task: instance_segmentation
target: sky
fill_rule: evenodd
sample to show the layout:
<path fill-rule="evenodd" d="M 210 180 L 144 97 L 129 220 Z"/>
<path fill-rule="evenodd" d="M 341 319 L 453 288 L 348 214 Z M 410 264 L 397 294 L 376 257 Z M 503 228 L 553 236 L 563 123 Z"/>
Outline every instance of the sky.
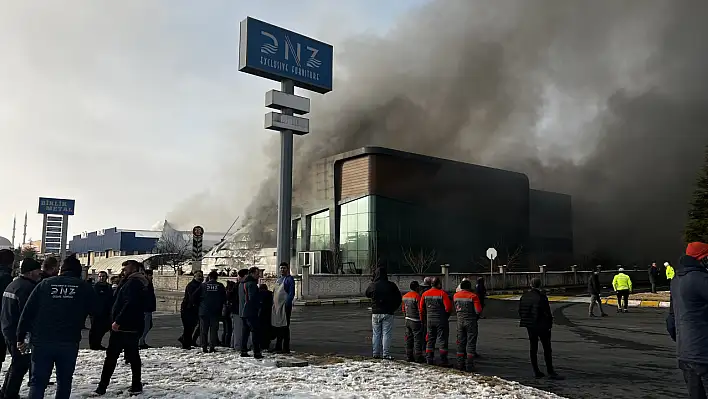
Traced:
<path fill-rule="evenodd" d="M 125 229 L 148 229 L 194 196 L 205 195 L 216 185 L 227 186 L 234 194 L 232 203 L 215 205 L 239 211 L 245 207 L 265 174 L 267 165 L 263 149 L 272 132 L 263 129 L 264 93 L 280 84 L 238 71 L 239 22 L 248 15 L 334 45 L 336 77 L 338 46 L 361 35 L 383 35 L 414 8 L 426 0 L 363 0 L 344 2 L 321 0 L 278 1 L 212 0 L 128 0 L 118 1 L 74 0 L 70 2 L 0 0 L 0 148 L 0 177 L 4 185 L 0 193 L 0 236 L 11 237 L 13 215 L 18 217 L 16 244 L 22 239 L 22 219 L 28 211 L 28 240 L 41 238 L 41 216 L 36 214 L 39 196 L 76 199 L 76 214 L 69 221 L 70 235 L 116 226 Z"/>

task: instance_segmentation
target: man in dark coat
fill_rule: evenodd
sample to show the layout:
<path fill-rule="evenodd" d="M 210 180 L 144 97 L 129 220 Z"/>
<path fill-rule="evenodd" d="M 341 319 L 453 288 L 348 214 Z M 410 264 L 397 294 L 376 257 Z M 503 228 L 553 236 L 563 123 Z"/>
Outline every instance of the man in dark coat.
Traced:
<path fill-rule="evenodd" d="M 249 273 L 244 280 L 239 285 L 239 312 L 242 322 L 241 345 L 241 357 L 249 357 L 247 350 L 248 346 L 248 339 L 251 335 L 253 350 L 253 358 L 260 359 L 263 357 L 261 353 L 260 342 L 261 337 L 259 316 L 261 307 L 258 283 L 260 273 L 260 269 L 254 266 L 249 269 Z"/>
<path fill-rule="evenodd" d="M 31 355 L 20 352 L 17 348 L 17 326 L 23 309 L 25 305 L 41 276 L 41 265 L 33 259 L 25 258 L 20 265 L 20 276 L 8 285 L 2 296 L 2 309 L 0 313 L 0 324 L 2 328 L 2 334 L 12 358 L 10 366 L 6 374 L 1 393 L 3 399 L 19 398 L 19 393 L 22 382 L 30 367 L 31 361 Z"/>
<path fill-rule="evenodd" d="M 125 351 L 125 357 L 131 368 L 132 376 L 132 382 L 129 391 L 132 395 L 142 393 L 141 368 L 141 363 L 138 344 L 139 339 L 144 329 L 144 312 L 149 282 L 141 271 L 142 265 L 134 260 L 128 260 L 122 264 L 124 277 L 117 291 L 112 311 L 112 323 L 109 341 L 100 381 L 95 393 L 99 395 L 105 394 L 111 378 L 115 370 L 118 358 L 121 352 Z"/>
<path fill-rule="evenodd" d="M 274 337 L 274 328 L 273 330 L 271 319 L 273 311 L 273 292 L 269 290 L 267 284 L 259 284 L 259 291 L 261 306 L 259 317 L 261 336 L 261 349 L 268 351 L 271 343 Z"/>
<path fill-rule="evenodd" d="M 208 276 L 208 281 L 202 285 L 201 294 L 202 297 L 199 308 L 200 329 L 201 335 L 201 345 L 204 353 L 209 353 L 214 352 L 218 339 L 218 332 L 219 322 L 226 299 L 226 294 L 224 285 L 217 281 L 219 274 L 215 271 L 211 271 Z"/>
<path fill-rule="evenodd" d="M 548 299 L 546 295 L 541 289 L 541 280 L 535 277 L 532 281 L 531 290 L 522 295 L 519 304 L 519 308 L 520 326 L 527 329 L 530 345 L 530 358 L 534 373 L 536 378 L 541 378 L 546 376 L 539 369 L 537 360 L 538 342 L 540 339 L 544 352 L 544 356 L 549 377 L 553 379 L 563 379 L 554 370 L 552 361 L 551 332 L 553 322 L 553 318 Z"/>
<path fill-rule="evenodd" d="M 589 317 L 595 317 L 594 312 L 595 304 L 599 307 L 602 317 L 606 317 L 607 315 L 604 311 L 602 307 L 601 292 L 601 286 L 599 276 L 599 272 L 597 269 L 591 276 L 588 282 L 588 292 L 591 297 L 589 308 Z"/>
<path fill-rule="evenodd" d="M 50 277 L 57 276 L 59 272 L 59 266 L 57 258 L 50 256 L 45 259 L 42 264 L 41 279 L 49 278 Z"/>
<path fill-rule="evenodd" d="M 14 252 L 8 249 L 0 249 L 0 292 L 4 292 L 7 287 L 13 280 L 12 273 L 14 261 Z M 7 352 L 6 344 L 4 339 L 0 339 L 0 369 L 6 357 L 6 350 Z"/>
<path fill-rule="evenodd" d="M 658 282 L 659 276 L 659 270 L 656 264 L 657 263 L 651 263 L 653 264 L 649 267 L 648 272 L 649 279 L 651 286 L 651 290 L 652 294 L 657 292 L 657 288 L 656 287 Z"/>
<path fill-rule="evenodd" d="M 693 242 L 687 245 L 686 253 L 680 260 L 670 285 L 671 299 L 670 311 L 667 321 L 668 332 L 676 342 L 677 348 L 678 366 L 682 371 L 689 393 L 689 398 L 705 398 L 708 391 L 708 243 Z"/>
<path fill-rule="evenodd" d="M 196 340 L 195 333 L 195 328 L 198 326 L 199 320 L 198 312 L 201 299 L 201 288 L 204 277 L 202 271 L 195 271 L 193 280 L 185 286 L 185 292 L 180 311 L 181 318 L 183 326 L 183 333 L 178 339 L 182 345 L 182 349 L 191 349 Z"/>
<path fill-rule="evenodd" d="M 222 329 L 220 342 L 222 347 L 231 347 L 231 343 L 233 330 L 232 314 L 233 308 L 233 302 L 237 299 L 234 292 L 236 288 L 236 281 L 228 280 L 225 287 L 226 293 L 226 301 L 223 308 L 222 317 L 223 329 Z"/>
<path fill-rule="evenodd" d="M 93 287 L 97 297 L 96 315 L 91 316 L 91 327 L 89 333 L 89 348 L 93 350 L 105 350 L 106 348 L 102 346 L 102 340 L 104 335 L 110 330 L 111 320 L 111 311 L 113 303 L 113 290 L 111 286 L 108 282 L 108 275 L 104 270 L 98 273 L 98 280 Z"/>
<path fill-rule="evenodd" d="M 379 358 L 392 359 L 390 352 L 390 346 L 393 339 L 393 331 L 394 315 L 395 311 L 401 307 L 402 301 L 402 295 L 398 286 L 394 283 L 388 280 L 387 271 L 383 266 L 376 269 L 372 281 L 367 288 L 365 293 L 366 297 L 371 299 L 372 303 L 372 340 L 373 358 Z"/>
<path fill-rule="evenodd" d="M 21 314 L 17 329 L 16 347 L 21 353 L 27 349 L 26 338 L 31 346 L 31 370 L 29 398 L 43 398 L 52 372 L 56 366 L 56 398 L 70 398 L 71 388 L 81 337 L 81 333 L 87 316 L 95 312 L 96 297 L 91 285 L 81 278 L 82 268 L 78 259 L 70 255 L 62 263 L 60 275 L 44 279 L 34 288 Z"/>
<path fill-rule="evenodd" d="M 147 336 L 153 325 L 153 314 L 156 310 L 157 302 L 153 282 L 153 270 L 145 270 L 144 273 L 148 281 L 147 293 L 145 305 L 144 322 L 145 327 L 139 341 L 139 349 L 147 349 L 151 347 L 147 343 Z"/>

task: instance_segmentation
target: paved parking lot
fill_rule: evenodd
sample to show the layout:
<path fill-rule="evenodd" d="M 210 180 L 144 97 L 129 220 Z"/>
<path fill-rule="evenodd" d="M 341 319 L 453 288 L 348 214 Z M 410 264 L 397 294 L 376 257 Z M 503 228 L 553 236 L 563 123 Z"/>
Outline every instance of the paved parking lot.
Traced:
<path fill-rule="evenodd" d="M 674 356 L 674 344 L 665 332 L 666 309 L 638 308 L 627 314 L 616 315 L 611 307 L 609 318 L 588 318 L 586 304 L 552 303 L 556 324 L 553 331 L 554 357 L 558 372 L 567 377 L 565 381 L 534 380 L 528 360 L 528 344 L 525 331 L 518 327 L 516 301 L 489 301 L 485 319 L 480 320 L 479 352 L 484 357 L 478 363 L 478 373 L 498 376 L 553 392 L 569 398 L 678 398 L 687 396 Z M 370 312 L 364 304 L 321 307 L 296 307 L 293 313 L 293 350 L 323 354 L 336 354 L 367 357 L 370 353 Z M 176 338 L 180 333 L 180 317 L 165 312 L 155 318 L 155 327 L 148 341 L 155 346 L 177 346 Z M 403 359 L 403 321 L 399 314 L 395 328 L 394 355 Z M 169 310 L 169 304 L 163 304 L 163 310 Z M 454 336 L 452 332 L 450 342 L 454 344 Z M 453 317 L 451 329 L 455 326 Z"/>

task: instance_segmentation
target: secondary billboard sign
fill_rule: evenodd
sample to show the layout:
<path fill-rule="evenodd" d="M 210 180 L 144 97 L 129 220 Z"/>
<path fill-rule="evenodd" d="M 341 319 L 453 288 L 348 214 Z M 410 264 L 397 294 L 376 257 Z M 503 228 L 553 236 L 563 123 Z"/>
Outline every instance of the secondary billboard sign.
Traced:
<path fill-rule="evenodd" d="M 322 94 L 332 91 L 333 75 L 333 46 L 256 19 L 249 17 L 241 22 L 240 27 L 239 70 L 251 74 L 277 81 L 292 80 L 296 86 Z"/>
<path fill-rule="evenodd" d="M 51 198 L 39 197 L 39 206 L 38 213 L 46 215 L 65 215 L 69 216 L 74 215 L 75 200 L 71 199 L 63 199 Z"/>

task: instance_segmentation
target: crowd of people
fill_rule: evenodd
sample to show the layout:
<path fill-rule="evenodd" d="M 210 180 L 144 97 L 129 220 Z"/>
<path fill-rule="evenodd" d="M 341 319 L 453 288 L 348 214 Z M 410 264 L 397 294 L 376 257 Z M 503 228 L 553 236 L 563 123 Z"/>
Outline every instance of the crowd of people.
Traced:
<path fill-rule="evenodd" d="M 291 275 L 288 263 L 283 262 L 279 267 L 280 274 L 272 291 L 264 284 L 259 285 L 260 269 L 255 267 L 238 271 L 236 281 L 229 280 L 225 287 L 219 280 L 219 274 L 214 271 L 208 274 L 206 283 L 202 271 L 195 272 L 193 280 L 186 286 L 180 311 L 183 328 L 183 333 L 178 339 L 183 349 L 189 350 L 198 343 L 205 353 L 214 352 L 216 346 L 229 347 L 240 351 L 242 357 L 249 357 L 252 350 L 253 357 L 259 359 L 263 357 L 262 351 L 271 349 L 271 343 L 275 341 L 273 351 L 277 353 L 290 353 L 290 323 L 295 294 L 295 281 Z"/>
<path fill-rule="evenodd" d="M 131 366 L 132 382 L 129 392 L 133 394 L 142 392 L 141 367 L 139 349 L 148 347 L 146 341 L 156 303 L 150 272 L 134 259 L 122 263 L 122 271 L 117 281 L 108 284 L 108 275 L 104 272 L 99 273 L 98 280 L 93 284 L 83 278 L 81 262 L 74 256 L 66 257 L 60 265 L 55 257 L 46 258 L 42 264 L 31 258 L 25 258 L 20 263 L 17 277 L 13 279 L 14 252 L 0 249 L 0 288 L 3 292 L 0 308 L 0 328 L 3 338 L 0 348 L 0 366 L 8 351 L 11 358 L 0 393 L 0 398 L 17 399 L 24 379 L 29 372 L 29 399 L 43 398 L 53 370 L 56 376 L 56 398 L 69 398 L 80 343 L 87 318 L 90 318 L 89 347 L 95 350 L 104 350 L 106 354 L 96 395 L 105 394 L 120 355 L 124 351 L 125 361 Z M 107 348 L 102 346 L 103 337 L 110 332 Z"/>

